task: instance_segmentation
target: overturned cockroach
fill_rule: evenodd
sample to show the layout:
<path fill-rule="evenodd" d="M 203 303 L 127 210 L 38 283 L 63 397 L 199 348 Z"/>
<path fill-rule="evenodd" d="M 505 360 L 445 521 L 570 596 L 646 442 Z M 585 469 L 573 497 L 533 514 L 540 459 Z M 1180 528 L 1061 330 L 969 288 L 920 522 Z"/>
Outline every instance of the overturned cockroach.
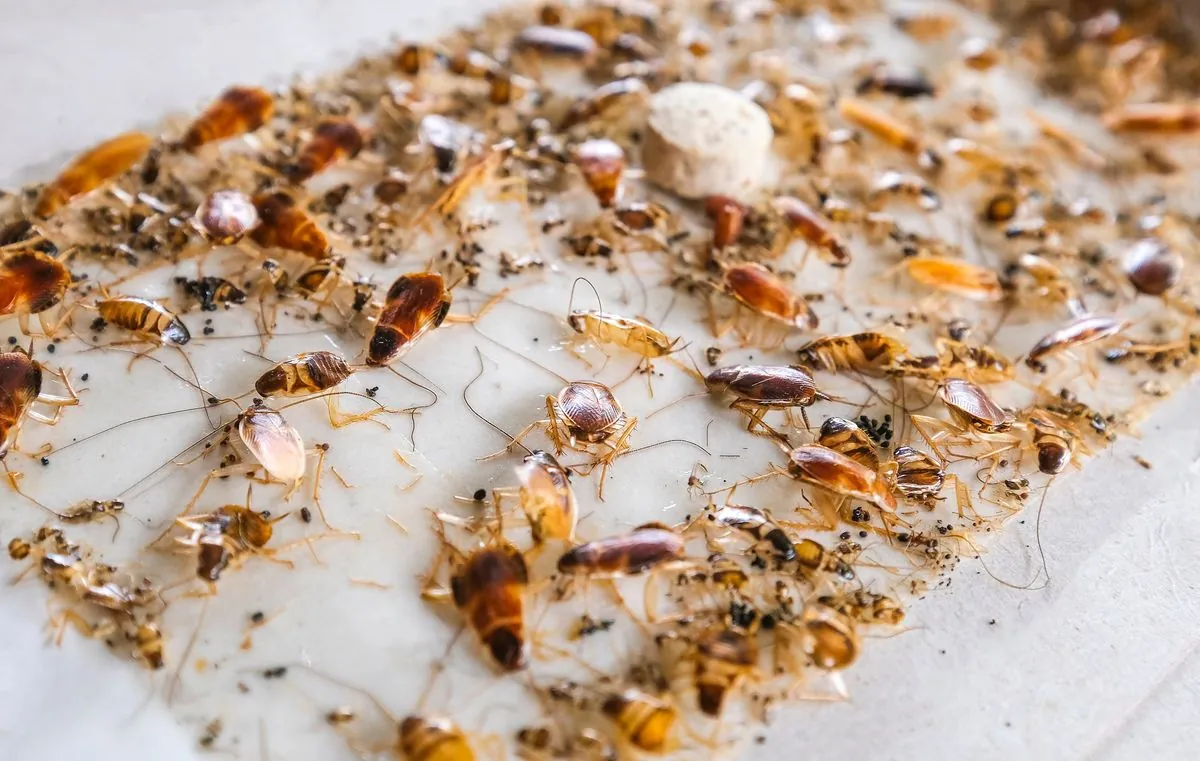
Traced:
<path fill-rule="evenodd" d="M 830 372 L 852 371 L 871 376 L 883 376 L 900 362 L 909 356 L 906 345 L 897 339 L 878 332 L 865 332 L 849 335 L 837 335 L 821 337 L 807 343 L 797 351 L 800 364 L 808 368 Z"/>
<path fill-rule="evenodd" d="M 34 207 L 34 215 L 41 217 L 48 217 L 77 197 L 90 192 L 127 172 L 147 155 L 153 142 L 151 136 L 138 132 L 131 132 L 117 136 L 98 145 L 78 156 L 53 180 L 42 191 Z"/>
<path fill-rule="evenodd" d="M 260 88 L 234 86 L 223 92 L 188 128 L 180 143 L 185 150 L 193 151 L 205 144 L 221 141 L 257 130 L 269 120 L 274 112 L 274 102 L 271 94 Z"/>
<path fill-rule="evenodd" d="M 216 311 L 219 305 L 228 309 L 230 305 L 240 305 L 245 303 L 247 299 L 246 292 L 230 281 L 220 277 L 212 276 L 208 276 L 195 279 L 177 278 L 176 281 L 186 293 L 198 302 L 202 311 Z"/>
<path fill-rule="evenodd" d="M 710 525 L 718 525 L 745 533 L 756 541 L 769 547 L 772 556 L 783 562 L 796 560 L 796 549 L 789 536 L 767 511 L 747 506 L 727 504 L 720 507 L 710 506 L 711 509 L 696 518 L 691 525 L 698 526 L 702 529 Z"/>
<path fill-rule="evenodd" d="M 186 515 L 177 518 L 175 523 L 187 532 L 186 536 L 177 537 L 174 542 L 177 546 L 194 550 L 196 554 L 196 576 L 209 585 L 210 593 L 215 593 L 215 585 L 224 570 L 232 563 L 238 562 L 253 554 L 291 567 L 291 561 L 275 559 L 277 551 L 266 548 L 273 535 L 273 524 L 285 518 L 287 514 L 271 519 L 253 510 L 249 488 L 245 505 L 226 505 L 211 513 Z"/>
<path fill-rule="evenodd" d="M 846 456 L 873 471 L 879 471 L 880 463 L 875 442 L 853 421 L 839 417 L 829 417 L 821 426 L 817 440 L 818 444 Z"/>
<path fill-rule="evenodd" d="M 1033 431 L 1032 442 L 1037 454 L 1039 471 L 1049 475 L 1061 473 L 1071 462 L 1076 449 L 1077 437 L 1065 425 L 1061 423 L 1050 413 L 1043 409 L 1035 408 L 1024 418 Z"/>

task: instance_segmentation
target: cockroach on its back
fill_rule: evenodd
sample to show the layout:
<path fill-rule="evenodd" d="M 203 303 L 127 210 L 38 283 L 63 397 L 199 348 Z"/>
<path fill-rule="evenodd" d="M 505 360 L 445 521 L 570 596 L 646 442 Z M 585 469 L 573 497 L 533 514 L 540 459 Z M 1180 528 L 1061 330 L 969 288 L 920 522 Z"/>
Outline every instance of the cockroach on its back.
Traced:
<path fill-rule="evenodd" d="M 245 291 L 226 279 L 214 276 L 206 276 L 191 281 L 185 277 L 177 278 L 176 281 L 186 293 L 198 302 L 202 311 L 215 311 L 219 305 L 244 304 L 248 298 Z"/>
<path fill-rule="evenodd" d="M 1076 446 L 1076 436 L 1046 411 L 1036 408 L 1029 413 L 1026 419 L 1033 430 L 1032 442 L 1037 454 L 1039 471 L 1048 475 L 1055 475 L 1062 472 L 1071 463 Z"/>
<path fill-rule="evenodd" d="M 411 761 L 476 761 L 477 756 L 471 747 L 466 734 L 447 718 L 434 716 L 424 717 L 414 715 L 407 717 L 401 721 L 398 728 L 399 732 L 396 749 L 402 757 Z"/>
<path fill-rule="evenodd" d="M 627 688 L 607 694 L 601 703 L 601 712 L 613 721 L 625 741 L 637 750 L 652 754 L 661 754 L 671 751 L 675 745 L 674 730 L 675 724 L 680 720 L 679 711 L 672 703 L 635 688 Z"/>
<path fill-rule="evenodd" d="M 905 445 L 896 448 L 893 453 L 893 460 L 895 464 L 894 487 L 905 499 L 924 504 L 930 504 L 942 490 L 946 477 L 944 468 L 930 456 L 909 446 Z"/>
<path fill-rule="evenodd" d="M 878 471 L 880 462 L 874 441 L 853 421 L 839 417 L 829 417 L 822 425 L 818 436 L 817 443 L 849 458 L 873 471 Z"/>
<path fill-rule="evenodd" d="M 878 332 L 865 332 L 849 335 L 838 335 L 821 337 L 807 343 L 797 351 L 801 365 L 816 370 L 831 372 L 852 371 L 873 376 L 883 376 L 899 362 L 908 357 L 907 347 L 897 339 Z"/>
<path fill-rule="evenodd" d="M 727 696 L 733 691 L 745 676 L 755 671 L 758 660 L 758 645 L 754 634 L 743 627 L 735 624 L 715 626 L 704 633 L 696 642 L 695 673 L 698 706 L 703 714 L 714 717 L 720 715 Z"/>
<path fill-rule="evenodd" d="M 268 121 L 274 113 L 274 102 L 270 93 L 260 88 L 234 86 L 223 92 L 189 127 L 180 143 L 185 150 L 192 151 L 206 144 L 220 141 L 256 130 Z"/>
<path fill-rule="evenodd" d="M 39 217 L 48 217 L 80 195 L 88 193 L 127 172 L 147 155 L 153 142 L 151 136 L 138 132 L 129 132 L 110 139 L 79 155 L 53 180 L 42 189 L 34 208 L 34 214 Z"/>

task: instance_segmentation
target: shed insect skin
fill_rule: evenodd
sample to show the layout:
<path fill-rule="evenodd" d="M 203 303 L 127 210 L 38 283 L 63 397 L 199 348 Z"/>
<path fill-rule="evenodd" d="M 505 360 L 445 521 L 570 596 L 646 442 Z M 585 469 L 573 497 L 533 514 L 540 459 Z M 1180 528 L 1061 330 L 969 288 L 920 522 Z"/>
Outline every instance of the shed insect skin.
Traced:
<path fill-rule="evenodd" d="M 810 341 L 797 351 L 800 364 L 804 367 L 833 373 L 851 371 L 874 377 L 883 377 L 899 362 L 909 357 L 907 347 L 899 340 L 879 332 L 864 332 L 855 334 L 826 336 Z"/>
<path fill-rule="evenodd" d="M 253 202 L 261 223 L 250 232 L 251 241 L 266 249 L 277 248 L 298 253 L 315 260 L 327 259 L 331 249 L 330 241 L 314 219 L 287 193 L 280 191 L 268 191 L 254 196 Z"/>
<path fill-rule="evenodd" d="M 353 120 L 342 118 L 323 120 L 313 129 L 311 139 L 300 148 L 295 160 L 284 167 L 283 174 L 288 181 L 294 184 L 302 183 L 341 161 L 356 158 L 366 143 L 366 134 Z"/>
<path fill-rule="evenodd" d="M 686 549 L 683 538 L 677 533 L 658 524 L 645 524 L 626 534 L 617 535 L 579 545 L 565 552 L 558 560 L 557 567 L 560 573 L 575 576 L 586 576 L 590 578 L 607 578 L 628 576 L 642 573 L 664 564 L 683 560 Z"/>
<path fill-rule="evenodd" d="M 266 123 L 274 113 L 274 102 L 270 93 L 260 88 L 235 86 L 224 91 L 189 127 L 180 143 L 183 150 L 194 151 L 202 146 L 255 131 Z"/>
<path fill-rule="evenodd" d="M 41 218 L 49 217 L 76 198 L 92 191 L 127 172 L 147 155 L 154 139 L 145 133 L 130 132 L 119 135 L 100 144 L 79 155 L 53 180 L 44 187 L 35 204 L 33 214 Z"/>
<path fill-rule="evenodd" d="M 714 394 L 731 393 L 735 398 L 730 407 L 745 413 L 749 416 L 747 430 L 753 432 L 757 426 L 774 435 L 762 418 L 771 409 L 799 408 L 808 427 L 806 408 L 818 400 L 833 399 L 820 391 L 811 375 L 805 369 L 795 366 L 775 366 L 733 365 L 712 370 L 704 379 L 705 385 L 709 392 Z"/>
<path fill-rule="evenodd" d="M 1108 339 L 1122 332 L 1128 327 L 1129 323 L 1105 316 L 1085 315 L 1050 333 L 1040 339 L 1030 350 L 1025 362 L 1030 368 L 1041 371 L 1045 369 L 1044 359 L 1052 355 L 1080 346 Z"/>
<path fill-rule="evenodd" d="M 367 343 L 367 365 L 384 367 L 401 358 L 425 334 L 441 325 L 450 311 L 451 295 L 441 274 L 430 272 L 419 272 L 402 275 L 390 286 Z"/>
<path fill-rule="evenodd" d="M 44 334 L 52 335 L 59 326 L 48 324 L 45 313 L 62 302 L 72 281 L 71 273 L 61 261 L 45 253 L 34 250 L 20 250 L 6 253 L 0 248 L 0 316 L 16 315 L 21 333 L 31 335 L 30 316 L 37 314 Z"/>
<path fill-rule="evenodd" d="M 818 248 L 822 259 L 832 266 L 841 268 L 850 265 L 851 255 L 845 244 L 833 230 L 829 221 L 803 201 L 793 196 L 778 196 L 772 202 L 776 211 L 781 214 L 792 232 L 801 236 L 809 244 Z"/>

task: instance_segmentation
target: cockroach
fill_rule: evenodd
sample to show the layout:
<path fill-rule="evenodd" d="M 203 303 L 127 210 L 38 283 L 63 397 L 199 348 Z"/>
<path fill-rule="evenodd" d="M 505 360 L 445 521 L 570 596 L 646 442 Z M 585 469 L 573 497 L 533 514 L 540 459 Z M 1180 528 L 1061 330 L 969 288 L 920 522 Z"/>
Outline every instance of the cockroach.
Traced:
<path fill-rule="evenodd" d="M 240 191 L 227 189 L 210 193 L 201 204 L 192 218 L 191 223 L 205 239 L 216 246 L 234 245 L 259 224 L 259 212 L 250 197 Z"/>
<path fill-rule="evenodd" d="M 257 130 L 269 120 L 274 112 L 274 102 L 270 93 L 260 88 L 234 86 L 225 91 L 190 125 L 180 143 L 185 150 L 193 151 L 206 144 L 221 141 Z"/>
<path fill-rule="evenodd" d="M 720 290 L 734 299 L 750 318 L 734 316 L 732 325 L 747 343 L 758 340 L 768 324 L 777 324 L 793 328 L 815 330 L 819 324 L 819 319 L 803 298 L 793 293 L 778 276 L 761 264 L 754 262 L 743 262 L 722 266 Z M 724 332 L 714 325 L 714 333 L 719 335 Z"/>
<path fill-rule="evenodd" d="M 742 626 L 730 623 L 716 626 L 703 633 L 695 643 L 694 670 L 698 706 L 703 713 L 712 717 L 719 716 L 726 699 L 737 687 L 744 678 L 756 671 L 758 659 L 758 646 L 755 635 Z"/>
<path fill-rule="evenodd" d="M 1178 284 L 1182 274 L 1183 260 L 1179 253 L 1170 248 L 1164 241 L 1154 238 L 1144 238 L 1131 246 L 1127 251 L 1122 261 L 1123 270 L 1130 283 L 1140 293 L 1153 296 L 1161 296 Z"/>
<path fill-rule="evenodd" d="M 842 118 L 854 125 L 870 133 L 883 142 L 909 154 L 917 155 L 923 148 L 923 142 L 912 129 L 892 116 L 869 105 L 863 100 L 852 98 L 841 98 L 838 103 L 838 111 Z"/>
<path fill-rule="evenodd" d="M 518 53 L 529 53 L 540 59 L 554 59 L 576 61 L 588 66 L 593 61 L 598 53 L 598 46 L 595 40 L 586 33 L 577 30 L 538 25 L 527 27 L 519 32 L 512 42 L 513 49 Z"/>
<path fill-rule="evenodd" d="M 820 543 L 810 538 L 803 538 L 794 544 L 795 558 L 797 564 L 813 574 L 832 574 L 842 580 L 850 582 L 855 581 L 856 575 L 852 566 L 840 556 L 828 550 Z"/>
<path fill-rule="evenodd" d="M 1024 253 L 1017 258 L 1015 271 L 1030 276 L 1035 287 L 1034 292 L 1039 296 L 1065 305 L 1069 314 L 1076 317 L 1086 315 L 1086 307 L 1075 283 L 1057 266 L 1044 257 L 1033 253 Z"/>
<path fill-rule="evenodd" d="M 399 724 L 399 738 L 397 744 L 397 750 L 401 756 L 409 761 L 476 761 L 477 757 L 470 744 L 465 733 L 448 718 L 435 716 L 424 717 L 413 715 L 405 718 Z"/>
<path fill-rule="evenodd" d="M 294 398 L 320 394 L 334 390 L 356 372 L 356 368 L 350 365 L 341 355 L 325 350 L 302 352 L 280 361 L 261 375 L 254 384 L 254 392 L 264 398 Z M 366 412 L 355 414 L 345 414 L 338 408 L 335 394 L 324 394 L 330 422 L 337 429 L 369 418 L 388 410 L 380 405 Z"/>
<path fill-rule="evenodd" d="M 1040 339 L 1029 352 L 1025 362 L 1028 367 L 1038 370 L 1044 370 L 1046 357 L 1084 345 L 1104 340 L 1123 332 L 1130 323 L 1103 316 L 1085 315 L 1050 333 Z"/>
<path fill-rule="evenodd" d="M 821 445 L 806 445 L 787 450 L 789 459 L 788 474 L 795 479 L 821 488 L 839 496 L 866 501 L 889 513 L 895 513 L 897 504 L 884 478 L 875 470 L 870 469 L 845 455 Z"/>
<path fill-rule="evenodd" d="M 869 201 L 879 207 L 886 196 L 898 196 L 915 200 L 920 207 L 928 212 L 941 208 L 941 200 L 939 195 L 926 180 L 918 175 L 887 171 L 882 174 L 874 181 L 869 192 Z"/>
<path fill-rule="evenodd" d="M 621 184 L 622 174 L 625 168 L 625 152 L 617 143 L 605 138 L 587 140 L 576 146 L 571 155 L 573 163 L 579 169 L 592 193 L 603 208 L 611 208 L 620 198 L 622 189 Z"/>
<path fill-rule="evenodd" d="M 198 302 L 202 311 L 216 311 L 219 305 L 227 306 L 231 304 L 239 305 L 245 303 L 247 299 L 247 293 L 231 282 L 223 278 L 214 276 L 207 276 L 196 279 L 178 278 L 177 282 L 187 294 Z"/>
<path fill-rule="evenodd" d="M 394 58 L 396 69 L 409 76 L 416 76 L 426 70 L 443 56 L 440 52 L 431 46 L 419 44 L 404 44 Z"/>
<path fill-rule="evenodd" d="M 60 326 L 48 323 L 46 312 L 62 302 L 72 281 L 71 273 L 61 261 L 45 253 L 35 250 L 18 250 L 7 254 L 0 249 L 0 317 L 13 315 L 17 317 L 19 328 L 24 335 L 31 335 L 30 316 L 37 314 L 43 331 L 47 335 L 53 335 Z"/>
<path fill-rule="evenodd" d="M 626 688 L 619 691 L 606 694 L 601 703 L 601 712 L 611 720 L 616 727 L 623 741 L 637 750 L 652 754 L 662 754 L 670 752 L 675 746 L 674 728 L 681 718 L 674 704 L 636 688 Z"/>
<path fill-rule="evenodd" d="M 773 556 L 782 562 L 788 562 L 796 559 L 796 549 L 789 536 L 767 511 L 752 507 L 726 504 L 704 515 L 706 522 L 711 522 L 745 533 L 754 538 L 757 542 L 764 543 L 769 547 Z M 704 524 L 698 517 L 697 522 Z"/>
<path fill-rule="evenodd" d="M 707 215 L 713 222 L 712 248 L 718 251 L 736 243 L 741 236 L 748 211 L 747 207 L 735 199 L 721 195 L 708 196 L 705 202 L 705 211 Z"/>
<path fill-rule="evenodd" d="M 935 88 L 923 71 L 916 69 L 906 69 L 880 64 L 873 67 L 870 73 L 860 80 L 856 87 L 856 93 L 862 95 L 873 92 L 881 92 L 904 99 L 932 97 L 936 94 Z"/>
<path fill-rule="evenodd" d="M 164 637 L 158 626 L 150 621 L 134 625 L 132 631 L 127 631 L 125 635 L 133 648 L 135 657 L 153 671 L 165 668 L 165 646 Z"/>
<path fill-rule="evenodd" d="M 79 155 L 53 180 L 42 189 L 34 208 L 34 214 L 39 217 L 48 217 L 77 197 L 88 193 L 124 174 L 145 158 L 153 142 L 153 138 L 141 132 L 129 132 L 110 139 Z"/>
<path fill-rule="evenodd" d="M 466 554 L 446 541 L 441 515 L 436 515 L 436 527 L 443 548 L 434 564 L 435 572 L 448 550 L 451 557 L 450 598 L 498 667 L 507 672 L 523 669 L 527 663 L 524 612 L 524 596 L 528 583 L 527 565 L 521 553 L 499 535 L 499 531 L 482 546 Z M 436 600 L 445 598 L 447 593 L 432 586 L 432 574 L 421 594 L 427 599 Z"/>
<path fill-rule="evenodd" d="M 772 201 L 774 209 L 782 216 L 791 232 L 803 238 L 808 244 L 817 248 L 823 260 L 835 267 L 847 267 L 851 260 L 851 255 L 845 244 L 830 226 L 830 222 L 807 204 L 794 196 L 778 196 Z"/>
<path fill-rule="evenodd" d="M 425 334 L 441 325 L 449 312 L 452 297 L 442 275 L 431 272 L 418 272 L 400 276 L 389 289 L 367 343 L 367 365 L 386 366 L 399 359 Z"/>
<path fill-rule="evenodd" d="M 180 347 L 187 344 L 191 339 L 190 332 L 180 318 L 157 301 L 140 297 L 128 296 L 106 296 L 96 303 L 95 307 L 104 321 L 131 332 L 139 339 L 151 343 Z"/>
<path fill-rule="evenodd" d="M 642 80 L 633 77 L 613 81 L 600 86 L 584 97 L 578 100 L 569 108 L 560 125 L 561 129 L 565 130 L 601 116 L 609 116 L 621 105 L 623 111 L 624 107 L 647 103 L 649 96 L 649 89 Z"/>
<path fill-rule="evenodd" d="M 910 446 L 904 445 L 894 449 L 893 458 L 895 469 L 893 477 L 895 490 L 904 498 L 914 502 L 931 506 L 937 495 L 941 493 L 946 477 L 945 468 L 928 455 Z"/>
<path fill-rule="evenodd" d="M 44 367 L 23 350 L 18 348 L 7 352 L 0 352 L 0 462 L 14 448 L 23 422 L 28 418 L 47 425 L 56 425 L 65 407 L 77 405 L 78 401 L 65 372 L 60 370 L 53 373 L 60 379 L 68 394 L 64 397 L 42 392 Z M 32 409 L 36 403 L 52 408 L 52 414 L 46 415 Z"/>
<path fill-rule="evenodd" d="M 252 554 L 272 559 L 276 553 L 266 547 L 273 535 L 273 524 L 283 519 L 286 514 L 271 520 L 252 510 L 249 492 L 246 505 L 226 505 L 211 513 L 186 515 L 176 519 L 176 524 L 187 532 L 187 536 L 175 537 L 176 545 L 196 550 L 196 576 L 212 586 L 219 580 L 222 572 L 232 563 Z M 280 560 L 282 564 L 291 565 L 289 561 Z"/>
<path fill-rule="evenodd" d="M 806 635 L 806 649 L 816 667 L 826 670 L 839 670 L 850 666 L 857 658 L 861 645 L 853 623 L 848 617 L 830 607 L 816 603 L 812 603 L 805 606 L 801 619 L 801 625 Z"/>
<path fill-rule="evenodd" d="M 763 419 L 768 410 L 798 408 L 808 428 L 806 408 L 818 400 L 828 400 L 832 398 L 820 391 L 811 375 L 802 368 L 794 366 L 773 366 L 736 365 L 716 369 L 705 377 L 704 383 L 711 394 L 730 393 L 736 398 L 729 406 L 749 415 L 747 430 L 752 431 L 759 426 L 770 432 Z"/>
<path fill-rule="evenodd" d="M 907 347 L 897 339 L 878 332 L 863 332 L 858 334 L 825 336 L 809 342 L 798 350 L 799 363 L 808 368 L 830 372 L 853 371 L 866 375 L 880 377 L 902 360 L 908 357 Z"/>
<path fill-rule="evenodd" d="M 989 346 L 967 343 L 942 337 L 937 340 L 936 346 L 939 363 L 948 377 L 963 377 L 981 384 L 999 383 L 1012 380 L 1015 375 L 1015 368 L 1008 358 Z"/>
<path fill-rule="evenodd" d="M 1032 442 L 1037 454 L 1039 471 L 1048 475 L 1055 475 L 1062 472 L 1072 461 L 1076 445 L 1076 436 L 1066 427 L 1055 420 L 1047 411 L 1035 408 L 1029 414 L 1026 419 L 1033 431 Z"/>
<path fill-rule="evenodd" d="M 320 260 L 327 257 L 331 249 L 329 239 L 316 222 L 289 194 L 279 191 L 261 193 L 252 199 L 261 223 L 250 232 L 251 240 L 265 249 L 277 248 L 298 253 L 313 259 Z"/>
<path fill-rule="evenodd" d="M 119 524 L 119 519 L 117 514 L 123 511 L 126 504 L 120 500 L 84 500 L 69 507 L 59 513 L 59 519 L 66 523 L 87 523 L 107 517 L 111 518 Z"/>
<path fill-rule="evenodd" d="M 1144 103 L 1124 106 L 1105 115 L 1104 122 L 1106 127 L 1115 132 L 1160 133 L 1164 134 L 1175 133 L 1190 133 L 1200 129 L 1200 105 L 1192 103 Z"/>
<path fill-rule="evenodd" d="M 923 285 L 974 301 L 993 302 L 1003 299 L 1004 291 L 998 274 L 991 269 L 957 259 L 935 256 L 919 256 L 906 259 L 899 265 L 910 277 Z"/>
<path fill-rule="evenodd" d="M 294 161 L 283 167 L 283 176 L 296 185 L 305 181 L 340 161 L 355 158 L 363 148 L 366 138 L 364 131 L 352 120 L 343 118 L 323 120 L 313 130 L 311 138 L 300 149 Z"/>
<path fill-rule="evenodd" d="M 994 402 L 983 389 L 968 380 L 958 379 L 947 379 L 944 384 L 940 393 L 952 418 L 964 429 L 972 429 L 986 433 L 998 433 L 1006 431 L 1012 427 L 1014 420 L 1013 416 Z"/>
<path fill-rule="evenodd" d="M 1008 191 L 1000 191 L 989 198 L 981 215 L 982 219 L 993 224 L 1008 222 L 1017 214 L 1020 202 L 1016 195 Z"/>
<path fill-rule="evenodd" d="M 839 417 L 830 417 L 822 424 L 816 443 L 847 457 L 872 471 L 878 471 L 880 463 L 875 443 L 857 424 L 850 420 Z"/>
<path fill-rule="evenodd" d="M 558 560 L 557 566 L 559 573 L 592 578 L 606 578 L 636 575 L 665 564 L 682 560 L 686 550 L 683 538 L 677 533 L 658 524 L 649 524 L 636 528 L 631 532 L 581 544 L 565 552 Z"/>

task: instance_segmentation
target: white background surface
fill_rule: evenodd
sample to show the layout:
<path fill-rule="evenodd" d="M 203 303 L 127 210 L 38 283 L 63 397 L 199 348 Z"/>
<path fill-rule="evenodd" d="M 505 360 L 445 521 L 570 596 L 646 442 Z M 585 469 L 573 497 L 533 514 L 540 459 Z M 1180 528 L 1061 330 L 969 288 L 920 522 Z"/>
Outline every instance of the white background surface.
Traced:
<path fill-rule="evenodd" d="M 1193 493 L 1200 480 L 1200 394 L 1186 393 L 1167 404 L 1143 427 L 1144 438 L 1124 441 L 1056 485 L 1041 524 L 1052 581 L 1041 591 L 1017 591 L 999 585 L 972 563 L 962 564 L 949 587 L 935 590 L 910 613 L 911 632 L 871 645 L 848 678 L 852 700 L 844 704 L 806 706 L 769 732 L 772 755 L 824 759 L 1050 759 L 1103 761 L 1195 758 L 1200 708 L 1200 521 Z M 327 66 L 364 46 L 382 46 L 390 35 L 431 35 L 465 18 L 462 10 L 480 3 L 314 2 L 211 0 L 201 4 L 55 2 L 5 3 L 0 35 L 0 97 L 8 116 L 0 126 L 0 176 L 7 184 L 45 174 L 43 160 L 74 151 L 131 125 L 152 123 L 172 110 L 189 109 L 230 82 L 270 81 L 307 66 Z M 156 701 L 144 706 L 144 675 L 72 636 L 51 657 L 31 659 L 44 640 L 37 585 L 23 585 L 0 592 L 0 750 L 1 759 L 185 759 L 193 751 L 196 735 L 181 731 Z M 1028 579 L 1035 565 L 1031 513 L 988 556 L 989 568 L 1005 579 Z M 0 491 L 4 511 L 26 508 Z M 1155 464 L 1149 472 L 1132 463 L 1133 452 Z"/>

